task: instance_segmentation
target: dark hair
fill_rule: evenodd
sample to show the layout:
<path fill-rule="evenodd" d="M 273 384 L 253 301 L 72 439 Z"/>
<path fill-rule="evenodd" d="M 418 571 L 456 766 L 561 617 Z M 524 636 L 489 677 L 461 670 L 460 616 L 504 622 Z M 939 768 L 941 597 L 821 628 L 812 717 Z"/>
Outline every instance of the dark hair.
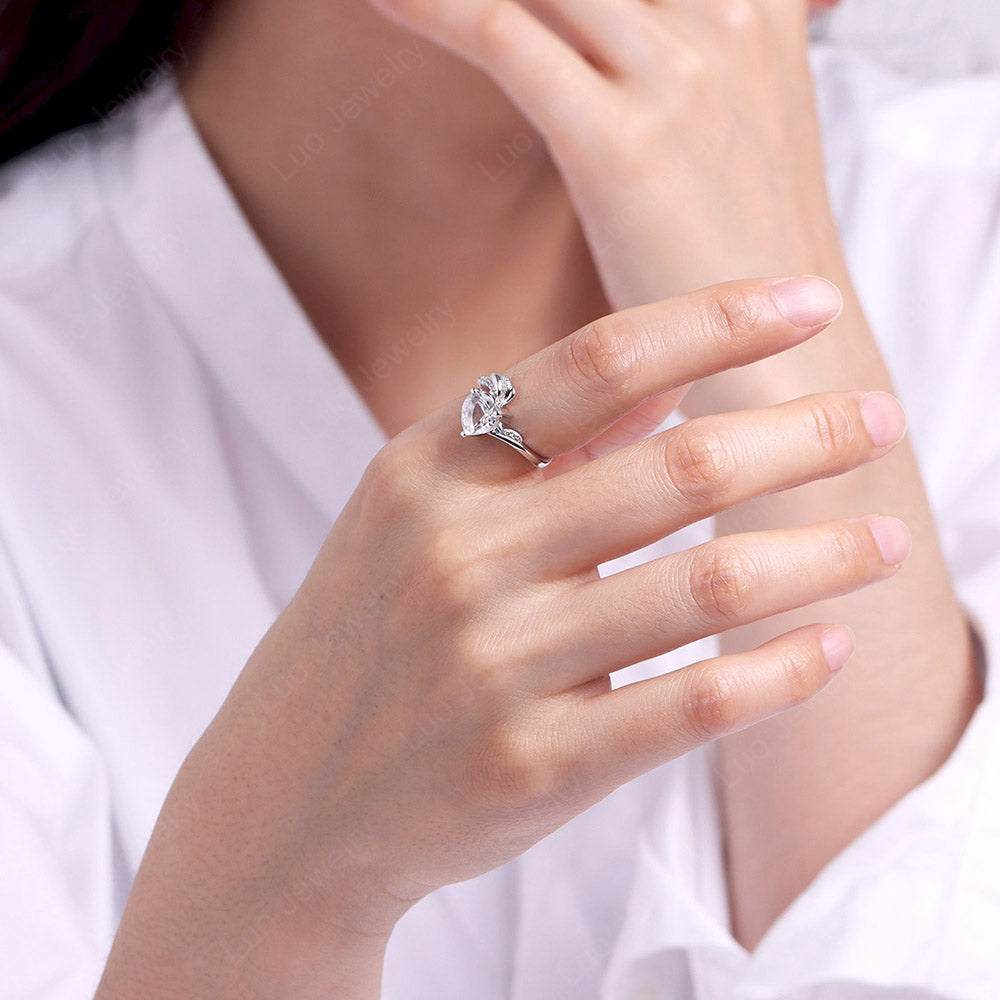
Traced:
<path fill-rule="evenodd" d="M 99 118 L 139 90 L 154 71 L 170 61 L 172 51 L 190 41 L 213 0 L 0 0 L 0 163 L 58 133 Z"/>

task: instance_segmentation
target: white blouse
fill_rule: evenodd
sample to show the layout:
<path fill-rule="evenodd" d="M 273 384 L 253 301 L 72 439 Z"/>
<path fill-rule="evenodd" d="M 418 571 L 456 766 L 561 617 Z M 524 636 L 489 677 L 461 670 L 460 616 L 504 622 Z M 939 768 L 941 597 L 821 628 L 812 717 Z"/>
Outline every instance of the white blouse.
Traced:
<path fill-rule="evenodd" d="M 384 436 L 349 379 L 315 332 L 247 223 L 198 137 L 170 76 L 102 122 L 54 139 L 0 170 L 0 428 L 0 999 L 77 1000 L 92 996 L 130 885 L 167 789 L 190 747 L 212 718 L 253 648 L 288 602 Z M 949 760 L 829 863 L 749 955 L 730 935 L 721 856 L 714 747 L 703 748 L 627 784 L 507 866 L 430 895 L 403 917 L 389 945 L 385 1000 L 867 1000 L 874 997 L 997 1000 L 1000 990 L 1000 715 L 989 666 L 1000 650 L 1000 140 L 1000 76 L 921 85 L 826 43 L 812 46 L 827 147 L 829 182 L 855 280 L 905 407 L 958 591 L 986 646 L 987 694 Z M 706 640 L 623 671 L 617 682 L 671 669 L 714 652 L 716 640 Z M 710 520 L 601 569 L 605 573 L 706 539 Z"/>

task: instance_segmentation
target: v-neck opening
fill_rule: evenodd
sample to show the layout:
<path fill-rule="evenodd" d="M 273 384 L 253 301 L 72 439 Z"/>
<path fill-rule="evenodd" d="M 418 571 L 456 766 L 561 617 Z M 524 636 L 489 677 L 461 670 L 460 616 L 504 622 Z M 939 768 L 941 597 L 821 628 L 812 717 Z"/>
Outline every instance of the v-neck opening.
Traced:
<path fill-rule="evenodd" d="M 215 379 L 324 512 L 334 519 L 346 501 L 345 482 L 353 485 L 388 437 L 334 353 L 325 344 L 245 215 L 200 136 L 171 73 L 166 72 L 109 127 L 116 130 L 115 141 L 95 143 L 95 166 L 105 204 L 146 279 L 155 287 Z"/>

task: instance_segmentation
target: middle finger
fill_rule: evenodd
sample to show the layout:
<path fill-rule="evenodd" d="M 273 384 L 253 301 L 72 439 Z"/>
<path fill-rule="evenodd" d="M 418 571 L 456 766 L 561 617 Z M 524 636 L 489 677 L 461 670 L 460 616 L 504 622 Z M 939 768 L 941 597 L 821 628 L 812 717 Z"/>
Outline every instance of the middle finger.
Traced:
<path fill-rule="evenodd" d="M 622 448 L 556 477 L 532 485 L 521 503 L 518 531 L 526 540 L 524 551 L 536 552 L 531 570 L 537 579 L 566 578 L 641 548 L 685 526 L 752 498 L 844 472 L 886 454 L 903 435 L 906 420 L 897 400 L 886 392 L 840 392 L 811 395 L 766 408 L 696 418 Z M 549 540 L 543 548 L 526 544 L 541 537 Z"/>

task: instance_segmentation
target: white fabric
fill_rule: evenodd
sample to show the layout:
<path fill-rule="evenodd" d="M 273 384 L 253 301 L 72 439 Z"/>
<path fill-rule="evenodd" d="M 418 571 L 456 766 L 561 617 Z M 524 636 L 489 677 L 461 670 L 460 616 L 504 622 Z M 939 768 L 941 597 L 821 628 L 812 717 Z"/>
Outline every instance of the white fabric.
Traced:
<path fill-rule="evenodd" d="M 113 120 L 53 141 L 0 171 L 0 395 L 0 999 L 80 1000 L 92 994 L 133 874 L 172 777 L 260 638 L 290 598 L 384 436 L 345 374 L 316 334 L 237 209 L 167 77 Z M 812 52 L 821 100 L 831 188 L 860 295 L 895 376 L 961 597 L 978 627 L 986 649 L 987 695 L 950 760 L 828 864 L 749 956 L 730 936 L 719 839 L 713 747 L 702 749 L 628 784 L 512 863 L 484 877 L 440 890 L 408 912 L 390 942 L 385 1000 L 652 1000 L 864 1000 L 889 997 L 993 1000 L 1000 995 L 1000 794 L 1000 721 L 990 666 L 1000 654 L 1000 425 L 993 414 L 1000 371 L 1000 77 L 922 86 L 828 45 Z M 674 668 L 714 650 L 710 640 L 624 671 L 619 681 Z M 711 525 L 704 524 L 603 568 L 605 573 L 707 538 Z"/>
<path fill-rule="evenodd" d="M 810 23 L 812 37 L 864 52 L 888 67 L 926 79 L 944 79 L 971 73 L 988 73 L 1000 70 L 1000 4 L 993 0 L 840 0 L 832 9 L 813 13 Z"/>

